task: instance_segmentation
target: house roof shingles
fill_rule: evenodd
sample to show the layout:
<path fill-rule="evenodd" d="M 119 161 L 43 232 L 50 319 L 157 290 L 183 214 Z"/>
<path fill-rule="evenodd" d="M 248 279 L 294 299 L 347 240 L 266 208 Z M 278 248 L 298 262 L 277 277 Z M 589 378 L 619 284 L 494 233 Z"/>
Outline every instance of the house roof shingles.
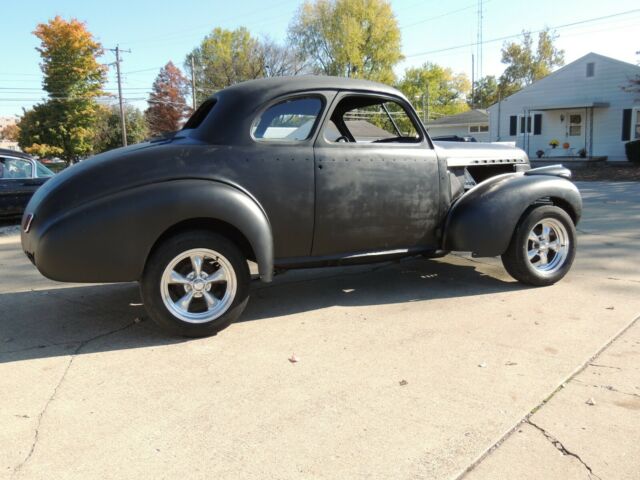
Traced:
<path fill-rule="evenodd" d="M 488 124 L 488 114 L 486 110 L 482 109 L 474 109 L 459 114 L 446 116 L 427 122 L 427 127 L 436 126 L 467 125 L 468 124 Z"/>

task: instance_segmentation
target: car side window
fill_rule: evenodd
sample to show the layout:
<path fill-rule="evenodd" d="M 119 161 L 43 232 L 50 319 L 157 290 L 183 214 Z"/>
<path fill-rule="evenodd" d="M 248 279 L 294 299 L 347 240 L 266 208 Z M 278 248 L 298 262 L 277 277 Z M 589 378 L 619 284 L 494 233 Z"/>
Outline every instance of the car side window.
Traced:
<path fill-rule="evenodd" d="M 414 120 L 403 105 L 394 100 L 370 96 L 349 96 L 342 99 L 335 109 L 323 133 L 326 141 L 333 142 L 358 143 L 419 143 L 422 139 Z"/>
<path fill-rule="evenodd" d="M 0 158 L 0 178 L 9 179 L 16 179 L 29 178 L 33 177 L 32 165 L 28 160 L 6 157 L 4 158 Z"/>
<path fill-rule="evenodd" d="M 254 121 L 251 128 L 251 134 L 254 139 L 261 141 L 304 141 L 311 136 L 314 126 L 322 108 L 322 100 L 317 97 L 306 97 L 286 100 L 271 106 L 264 111 Z"/>
<path fill-rule="evenodd" d="M 46 167 L 40 163 L 38 161 L 36 164 L 36 168 L 37 176 L 40 178 L 50 177 L 54 175 L 54 173 Z"/>

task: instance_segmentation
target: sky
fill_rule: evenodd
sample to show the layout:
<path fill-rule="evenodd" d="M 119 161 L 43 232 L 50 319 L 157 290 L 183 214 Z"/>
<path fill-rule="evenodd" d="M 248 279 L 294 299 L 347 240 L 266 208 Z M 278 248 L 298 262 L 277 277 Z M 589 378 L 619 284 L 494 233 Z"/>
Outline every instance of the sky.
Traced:
<path fill-rule="evenodd" d="M 123 96 L 127 102 L 144 109 L 145 101 L 158 70 L 170 60 L 182 68 L 185 57 L 214 27 L 234 28 L 245 25 L 255 36 L 268 36 L 277 41 L 286 41 L 287 27 L 303 0 L 237 0 L 233 1 L 179 0 L 111 0 L 107 3 L 84 0 L 0 0 L 4 4 L 2 38 L 0 49 L 0 116 L 14 116 L 44 99 L 36 38 L 32 33 L 36 25 L 58 15 L 68 19 L 74 17 L 86 23 L 88 29 L 105 48 L 121 47 L 132 51 L 122 55 Z M 594 1 L 590 0 L 483 0 L 482 39 L 482 74 L 499 76 L 503 70 L 500 51 L 504 41 L 517 40 L 522 30 L 537 31 L 546 27 L 554 28 L 558 36 L 556 45 L 565 50 L 566 64 L 592 51 L 632 63 L 640 62 L 640 5 L 637 0 Z M 391 4 L 401 30 L 403 61 L 394 69 L 400 77 L 405 68 L 433 62 L 471 77 L 473 53 L 477 58 L 478 0 L 392 0 Z M 107 90 L 116 94 L 115 67 L 109 69 Z M 107 50 L 100 61 L 106 64 L 115 62 L 114 54 Z"/>

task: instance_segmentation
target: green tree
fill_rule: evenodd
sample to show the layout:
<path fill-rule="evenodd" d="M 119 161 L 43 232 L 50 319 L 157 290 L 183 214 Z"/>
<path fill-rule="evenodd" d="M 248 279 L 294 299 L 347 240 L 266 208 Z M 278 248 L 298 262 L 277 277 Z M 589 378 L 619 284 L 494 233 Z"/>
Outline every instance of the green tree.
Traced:
<path fill-rule="evenodd" d="M 469 106 L 472 108 L 477 108 L 484 109 L 498 102 L 500 95 L 498 82 L 495 76 L 488 75 L 475 82 L 473 90 L 468 102 Z"/>
<path fill-rule="evenodd" d="M 145 112 L 145 114 L 151 135 L 156 136 L 179 130 L 185 118 L 191 113 L 191 109 L 186 103 L 185 98 L 189 90 L 188 80 L 172 62 L 168 62 L 160 71 L 153 84 L 148 100 L 149 106 Z"/>
<path fill-rule="evenodd" d="M 192 57 L 195 65 L 196 93 L 196 103 L 198 104 L 216 91 L 226 87 L 240 82 L 265 76 L 263 60 L 259 41 L 251 35 L 244 26 L 232 31 L 218 27 L 203 39 L 200 45 L 188 54 L 184 64 L 187 72 L 191 75 L 191 63 Z"/>
<path fill-rule="evenodd" d="M 69 161 L 74 161 L 93 152 L 93 142 L 99 107 L 94 99 L 104 93 L 102 89 L 106 78 L 106 68 L 96 60 L 103 52 L 101 45 L 95 40 L 84 24 L 75 19 L 67 21 L 57 16 L 47 23 L 38 25 L 33 33 L 40 39 L 40 45 L 37 49 L 42 59 L 41 68 L 44 75 L 43 88 L 48 93 L 48 100 L 25 113 L 20 124 L 19 144 L 25 150 L 37 143 L 39 151 L 46 151 L 48 146 Z"/>
<path fill-rule="evenodd" d="M 428 100 L 429 118 L 436 118 L 443 115 L 450 115 L 463 112 L 469 109 L 466 101 L 470 91 L 470 82 L 465 74 L 456 74 L 450 69 L 431 63 L 425 63 L 420 67 L 406 68 L 403 79 L 396 85 L 418 109 L 422 110 L 422 99 Z M 422 111 L 420 117 L 424 119 Z"/>
<path fill-rule="evenodd" d="M 117 148 L 122 147 L 122 139 L 119 107 L 115 105 L 110 107 L 104 107 L 100 109 L 94 137 L 94 152 L 98 153 Z M 126 105 L 125 110 L 125 120 L 127 128 L 127 143 L 129 145 L 142 142 L 149 137 L 149 129 L 143 113 L 137 108 L 130 105 Z"/>
<path fill-rule="evenodd" d="M 393 67 L 404 58 L 401 53 L 401 36 L 397 21 L 389 2 L 385 0 L 315 0 L 305 2 L 298 11 L 289 28 L 289 39 L 309 59 L 315 72 L 330 75 L 369 79 L 386 83 L 394 83 Z"/>
<path fill-rule="evenodd" d="M 500 78 L 499 86 L 502 99 L 512 94 L 524 87 L 548 75 L 555 67 L 564 65 L 564 51 L 555 47 L 554 42 L 557 37 L 548 28 L 538 33 L 538 41 L 534 50 L 532 34 L 524 30 L 522 43 L 514 42 L 506 43 L 502 49 L 502 63 L 508 65 Z"/>

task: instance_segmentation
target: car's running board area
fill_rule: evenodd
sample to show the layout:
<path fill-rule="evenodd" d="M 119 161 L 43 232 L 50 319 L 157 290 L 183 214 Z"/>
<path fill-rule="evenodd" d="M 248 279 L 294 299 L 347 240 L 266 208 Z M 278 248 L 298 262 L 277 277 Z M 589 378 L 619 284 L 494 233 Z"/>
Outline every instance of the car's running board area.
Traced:
<path fill-rule="evenodd" d="M 278 269 L 310 268 L 330 266 L 349 265 L 353 265 L 382 262 L 407 257 L 419 255 L 424 255 L 434 257 L 441 256 L 440 250 L 434 248 L 418 247 L 377 251 L 358 252 L 354 252 L 343 254 L 307 257 L 293 257 L 276 259 L 274 263 L 277 270 Z"/>

